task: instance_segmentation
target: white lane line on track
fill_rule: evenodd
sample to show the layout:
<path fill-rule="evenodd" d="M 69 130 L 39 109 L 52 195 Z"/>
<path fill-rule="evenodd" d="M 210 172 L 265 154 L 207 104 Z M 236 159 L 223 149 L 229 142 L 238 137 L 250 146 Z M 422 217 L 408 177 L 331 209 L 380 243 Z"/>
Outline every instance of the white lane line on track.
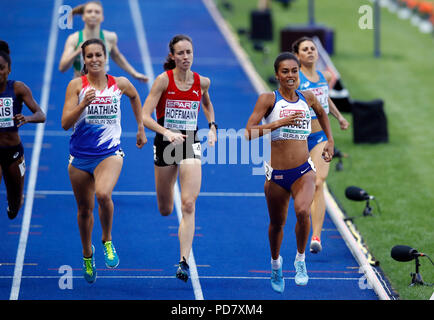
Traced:
<path fill-rule="evenodd" d="M 10 300 L 17 300 L 19 296 L 23 267 L 28 237 L 33 205 L 34 196 L 34 192 L 36 184 L 40 155 L 45 126 L 45 123 L 39 123 L 37 126 L 32 154 L 30 171 L 23 217 L 14 271 L 13 279 L 10 296 Z M 48 47 L 43 81 L 42 94 L 40 104 L 41 109 L 47 114 L 54 61 L 58 35 L 57 21 L 58 9 L 62 4 L 62 0 L 56 0 L 53 7 Z"/>
<path fill-rule="evenodd" d="M 175 279 L 175 276 L 160 276 L 138 275 L 124 275 L 126 276 L 118 275 L 110 276 L 98 275 L 98 278 L 115 279 Z M 265 280 L 269 281 L 271 277 L 259 277 L 237 276 L 201 276 L 201 278 L 206 279 L 213 279 L 236 280 Z M 347 281 L 359 281 L 361 278 L 337 277 L 309 277 L 309 280 L 324 280 Z M 59 279 L 65 276 L 59 275 L 50 276 L 40 275 L 30 275 L 26 276 L 22 276 L 23 279 Z M 13 276 L 0 276 L 0 279 L 8 279 L 13 278 Z M 82 275 L 78 276 L 72 276 L 72 278 L 83 279 Z M 294 277 L 284 277 L 284 279 L 290 280 L 294 280 Z"/>
<path fill-rule="evenodd" d="M 202 197 L 264 197 L 263 193 L 238 192 L 200 192 L 199 196 Z M 155 196 L 157 192 L 153 191 L 113 191 L 112 195 L 121 196 Z M 35 190 L 33 194 L 42 195 L 47 195 L 60 196 L 64 195 L 73 196 L 73 192 L 68 190 Z"/>
<path fill-rule="evenodd" d="M 150 53 L 148 48 L 145 31 L 142 19 L 139 5 L 137 0 L 129 0 L 129 5 L 136 33 L 143 64 L 145 68 L 145 72 L 149 78 L 148 84 L 149 92 L 155 78 L 155 77 L 150 57 Z M 199 280 L 192 247 L 188 261 L 190 268 L 190 276 L 196 300 L 204 300 L 203 294 Z M 180 222 L 182 218 L 181 203 L 179 185 L 177 181 L 174 186 L 175 192 L 175 204 L 178 220 Z"/>

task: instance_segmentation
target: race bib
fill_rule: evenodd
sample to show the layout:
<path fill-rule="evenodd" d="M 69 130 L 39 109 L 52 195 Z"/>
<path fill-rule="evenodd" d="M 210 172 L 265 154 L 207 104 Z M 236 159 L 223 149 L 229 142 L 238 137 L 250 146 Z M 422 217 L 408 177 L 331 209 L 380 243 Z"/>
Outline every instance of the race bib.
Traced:
<path fill-rule="evenodd" d="M 201 143 L 200 142 L 192 144 L 193 151 L 195 156 L 196 156 L 200 157 L 201 155 Z"/>
<path fill-rule="evenodd" d="M 281 139 L 302 140 L 306 140 L 311 132 L 310 121 L 310 113 L 302 110 L 283 109 L 280 113 L 280 118 L 287 117 L 296 112 L 303 111 L 302 119 L 298 120 L 296 124 L 288 126 L 284 126 L 280 128 L 280 132 L 279 135 Z"/>
<path fill-rule="evenodd" d="M 11 98 L 0 98 L 0 128 L 14 127 L 13 114 L 13 99 Z"/>
<path fill-rule="evenodd" d="M 308 89 L 315 94 L 315 96 L 319 102 L 326 112 L 327 114 L 329 113 L 328 96 L 328 87 L 326 86 L 321 86 L 323 87 L 312 88 Z M 316 115 L 313 109 L 313 108 L 310 107 L 310 112 L 312 117 L 316 117 Z"/>
<path fill-rule="evenodd" d="M 19 168 L 21 176 L 24 176 L 26 168 L 24 159 L 19 165 Z"/>
<path fill-rule="evenodd" d="M 264 162 L 265 175 L 267 179 L 267 180 L 271 180 L 272 176 L 273 169 L 265 160 Z"/>
<path fill-rule="evenodd" d="M 119 120 L 119 115 L 120 99 L 115 96 L 99 96 L 94 99 L 91 104 L 87 106 L 86 121 L 87 124 L 100 125 L 116 125 Z"/>
<path fill-rule="evenodd" d="M 316 172 L 316 169 L 314 163 L 311 158 L 310 156 L 308 159 L 308 163 L 309 163 L 313 171 Z"/>
<path fill-rule="evenodd" d="M 164 127 L 170 129 L 193 131 L 197 129 L 197 120 L 200 101 L 170 100 L 166 100 L 165 112 Z"/>

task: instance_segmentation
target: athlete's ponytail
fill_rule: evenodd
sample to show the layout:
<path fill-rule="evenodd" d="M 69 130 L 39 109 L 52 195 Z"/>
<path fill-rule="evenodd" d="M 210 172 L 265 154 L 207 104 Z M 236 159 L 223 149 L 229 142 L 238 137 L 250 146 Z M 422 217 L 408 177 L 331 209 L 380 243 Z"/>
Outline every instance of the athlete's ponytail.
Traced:
<path fill-rule="evenodd" d="M 174 45 L 178 42 L 183 40 L 187 40 L 188 41 L 192 44 L 192 40 L 189 36 L 181 34 L 174 36 L 169 43 L 169 49 L 171 54 L 173 55 L 175 51 L 174 50 Z M 169 54 L 166 59 L 166 61 L 163 66 L 164 68 L 164 70 L 170 70 L 175 68 L 176 66 L 175 61 L 172 59 L 170 54 Z"/>
<path fill-rule="evenodd" d="M 103 11 L 103 7 L 101 1 L 89 1 L 85 3 L 77 6 L 72 9 L 72 15 L 83 15 L 84 11 L 86 6 L 91 3 L 99 5 Z"/>
<path fill-rule="evenodd" d="M 11 65 L 10 51 L 8 43 L 2 40 L 0 40 L 0 56 L 4 58 L 4 59 L 8 64 L 10 69 Z"/>
<path fill-rule="evenodd" d="M 165 71 L 173 69 L 176 67 L 175 63 L 173 59 L 172 60 L 169 54 L 166 58 L 166 61 L 163 66 Z"/>

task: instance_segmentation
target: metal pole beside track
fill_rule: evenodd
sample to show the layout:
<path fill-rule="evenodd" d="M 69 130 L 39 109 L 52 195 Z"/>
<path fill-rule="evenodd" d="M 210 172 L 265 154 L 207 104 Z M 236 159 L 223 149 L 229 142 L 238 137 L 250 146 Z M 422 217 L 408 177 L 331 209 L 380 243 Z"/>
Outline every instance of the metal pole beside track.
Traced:
<path fill-rule="evenodd" d="M 381 20 L 380 13 L 380 8 L 379 1 L 381 0 L 375 0 L 374 5 L 374 55 L 377 59 L 381 56 L 380 47 L 380 24 Z"/>
<path fill-rule="evenodd" d="M 314 0 L 309 0 L 308 9 L 309 21 L 309 25 L 313 26 L 314 25 L 315 25 L 314 2 Z"/>

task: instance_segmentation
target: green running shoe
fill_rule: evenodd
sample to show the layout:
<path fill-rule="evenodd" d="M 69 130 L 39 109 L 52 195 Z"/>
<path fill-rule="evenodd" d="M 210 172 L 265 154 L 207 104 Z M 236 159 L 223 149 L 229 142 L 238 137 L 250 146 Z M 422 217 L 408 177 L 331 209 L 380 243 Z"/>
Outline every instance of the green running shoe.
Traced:
<path fill-rule="evenodd" d="M 89 283 L 91 283 L 95 282 L 97 273 L 96 270 L 95 264 L 94 253 L 95 250 L 93 244 L 92 247 L 92 257 L 88 258 L 83 257 L 83 271 L 85 280 Z"/>
<path fill-rule="evenodd" d="M 105 263 L 108 268 L 116 268 L 119 264 L 119 258 L 114 247 L 112 243 L 112 241 L 105 241 L 107 242 L 103 242 L 103 246 L 104 252 Z"/>

